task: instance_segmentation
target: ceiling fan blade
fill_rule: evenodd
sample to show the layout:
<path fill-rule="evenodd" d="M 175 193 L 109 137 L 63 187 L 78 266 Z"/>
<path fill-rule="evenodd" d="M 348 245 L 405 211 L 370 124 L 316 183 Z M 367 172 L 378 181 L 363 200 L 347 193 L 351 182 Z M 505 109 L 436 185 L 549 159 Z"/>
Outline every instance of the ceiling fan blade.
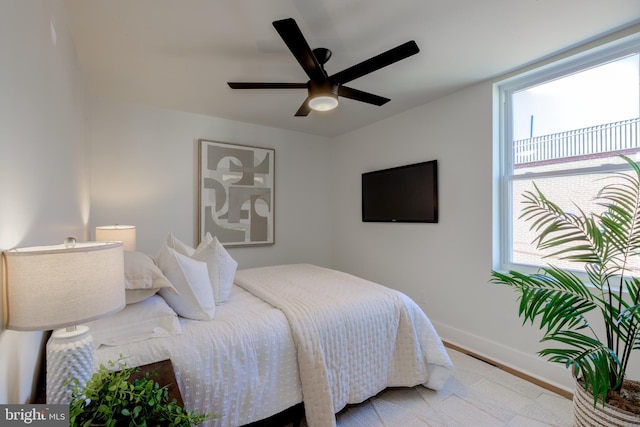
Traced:
<path fill-rule="evenodd" d="M 300 107 L 295 114 L 295 116 L 301 116 L 303 117 L 308 115 L 311 111 L 311 109 L 308 102 L 310 98 L 307 98 Z"/>
<path fill-rule="evenodd" d="M 337 73 L 330 77 L 331 80 L 341 84 L 346 83 L 370 73 L 418 53 L 419 49 L 415 41 L 410 41 L 405 43 L 362 62 Z"/>
<path fill-rule="evenodd" d="M 366 92 L 351 88 L 350 87 L 340 86 L 338 90 L 338 95 L 343 97 L 348 98 L 367 103 L 379 106 L 383 105 L 391 100 L 390 99 Z"/>
<path fill-rule="evenodd" d="M 275 83 L 263 82 L 264 83 L 256 82 L 257 83 L 249 82 L 228 82 L 228 85 L 233 89 L 304 89 L 308 88 L 306 83 L 281 83 L 273 82 Z"/>
<path fill-rule="evenodd" d="M 273 25 L 279 34 L 310 79 L 316 82 L 322 82 L 327 79 L 326 73 L 313 53 L 297 24 L 293 18 L 289 18 L 277 21 L 273 21 Z"/>

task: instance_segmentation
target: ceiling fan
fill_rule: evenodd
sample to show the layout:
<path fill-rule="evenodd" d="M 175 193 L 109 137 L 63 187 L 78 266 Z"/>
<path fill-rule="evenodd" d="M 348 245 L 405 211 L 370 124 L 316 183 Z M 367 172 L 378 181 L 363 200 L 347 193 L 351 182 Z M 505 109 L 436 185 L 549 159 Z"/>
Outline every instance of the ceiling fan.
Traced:
<path fill-rule="evenodd" d="M 229 86 L 233 89 L 306 89 L 309 94 L 294 116 L 307 116 L 311 110 L 326 111 L 337 107 L 339 96 L 379 106 L 384 104 L 391 99 L 348 87 L 344 84 L 418 53 L 419 49 L 415 41 L 410 41 L 391 49 L 330 76 L 325 72 L 324 65 L 331 57 L 331 50 L 324 48 L 311 49 L 294 19 L 289 18 L 281 20 L 274 21 L 273 25 L 306 73 L 310 80 L 305 83 L 280 83 L 228 82 Z"/>

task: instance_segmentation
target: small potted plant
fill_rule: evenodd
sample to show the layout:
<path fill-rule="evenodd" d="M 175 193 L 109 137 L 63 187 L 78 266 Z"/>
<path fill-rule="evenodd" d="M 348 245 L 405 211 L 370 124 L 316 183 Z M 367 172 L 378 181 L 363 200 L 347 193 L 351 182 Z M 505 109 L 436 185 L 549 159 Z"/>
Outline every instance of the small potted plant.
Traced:
<path fill-rule="evenodd" d="M 75 427 L 103 426 L 107 427 L 122 426 L 155 426 L 188 427 L 198 425 L 209 418 L 209 414 L 199 414 L 187 411 L 177 403 L 176 399 L 169 399 L 168 386 L 161 387 L 153 378 L 154 373 L 148 373 L 140 379 L 129 379 L 140 368 L 127 368 L 121 357 L 117 362 L 108 362 L 109 367 L 101 365 L 97 373 L 93 375 L 84 387 L 80 387 L 75 379 L 69 410 L 70 426 Z"/>
<path fill-rule="evenodd" d="M 532 323 L 537 322 L 543 333 L 542 342 L 553 345 L 540 351 L 540 355 L 571 368 L 577 380 L 574 396 L 574 413 L 576 425 L 635 426 L 640 425 L 640 403 L 634 395 L 639 383 L 625 378 L 632 351 L 640 349 L 640 277 L 637 273 L 640 262 L 640 166 L 627 157 L 622 156 L 632 169 L 629 173 L 620 172 L 599 190 L 596 200 L 603 209 L 602 213 L 588 213 L 576 206 L 576 213 L 567 212 L 551 201 L 534 185 L 534 190 L 525 193 L 524 206 L 521 217 L 530 222 L 538 249 L 549 250 L 548 255 L 570 261 L 580 266 L 583 273 L 550 265 L 533 274 L 514 271 L 504 272 L 492 271 L 492 283 L 510 286 L 519 293 L 519 316 Z"/>

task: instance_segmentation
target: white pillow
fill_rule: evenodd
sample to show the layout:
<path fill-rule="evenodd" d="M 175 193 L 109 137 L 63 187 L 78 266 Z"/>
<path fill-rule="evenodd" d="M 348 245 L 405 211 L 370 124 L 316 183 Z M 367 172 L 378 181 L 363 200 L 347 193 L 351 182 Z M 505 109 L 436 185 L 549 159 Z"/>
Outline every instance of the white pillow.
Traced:
<path fill-rule="evenodd" d="M 228 302 L 238 264 L 230 255 L 216 237 L 212 237 L 210 233 L 207 233 L 204 239 L 196 249 L 191 258 L 206 262 L 209 274 L 209 277 L 214 294 L 214 298 L 218 306 Z"/>
<path fill-rule="evenodd" d="M 192 259 L 163 244 L 160 250 L 157 261 L 160 269 L 170 281 L 177 291 L 178 295 L 173 294 L 165 288 L 161 289 L 159 293 L 180 316 L 197 320 L 212 320 L 215 315 L 215 302 L 213 293 L 210 283 L 206 263 Z"/>
<path fill-rule="evenodd" d="M 154 295 L 141 302 L 127 305 L 124 309 L 112 315 L 86 323 L 90 329 L 90 333 L 93 338 L 94 348 L 104 345 L 111 346 L 127 344 L 153 338 L 163 337 L 181 334 L 182 329 L 177 315 L 160 296 Z"/>
<path fill-rule="evenodd" d="M 195 250 L 194 248 L 181 241 L 175 237 L 172 233 L 168 233 L 168 234 L 160 249 L 161 251 L 163 246 L 167 246 L 188 257 L 192 256 Z M 156 255 L 156 261 L 160 254 Z"/>
<path fill-rule="evenodd" d="M 125 290 L 126 304 L 131 304 L 139 302 L 153 295 L 163 288 L 167 288 L 174 292 L 175 290 L 170 282 L 164 275 L 151 257 L 143 253 L 132 251 L 124 251 Z"/>
<path fill-rule="evenodd" d="M 137 303 L 143 301 L 151 296 L 155 295 L 160 289 L 125 289 L 125 303 L 128 305 Z"/>

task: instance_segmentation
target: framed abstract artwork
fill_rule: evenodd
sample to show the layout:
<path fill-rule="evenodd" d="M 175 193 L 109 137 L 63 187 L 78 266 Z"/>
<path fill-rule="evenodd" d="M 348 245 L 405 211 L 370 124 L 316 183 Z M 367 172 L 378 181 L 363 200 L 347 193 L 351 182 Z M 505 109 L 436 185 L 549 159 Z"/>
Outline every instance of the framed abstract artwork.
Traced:
<path fill-rule="evenodd" d="M 207 232 L 214 236 L 226 247 L 269 245 L 274 244 L 274 175 L 275 149 L 246 146 L 199 139 L 199 213 L 198 217 L 199 239 L 203 239 Z"/>

